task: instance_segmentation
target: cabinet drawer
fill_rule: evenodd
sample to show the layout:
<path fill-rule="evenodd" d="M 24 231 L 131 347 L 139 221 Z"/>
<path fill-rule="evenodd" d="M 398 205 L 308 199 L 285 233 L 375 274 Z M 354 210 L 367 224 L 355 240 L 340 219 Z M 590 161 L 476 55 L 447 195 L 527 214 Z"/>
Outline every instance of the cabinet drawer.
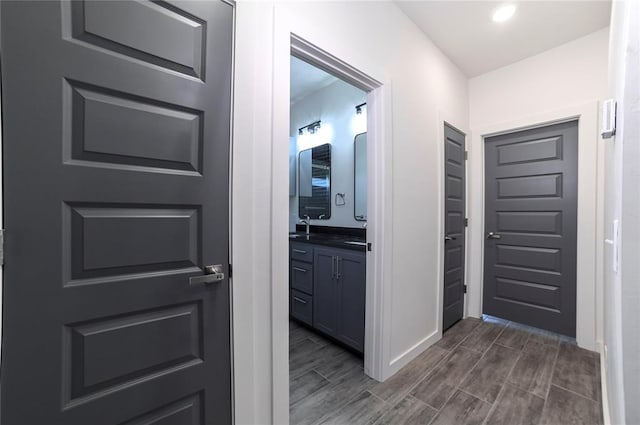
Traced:
<path fill-rule="evenodd" d="M 309 325 L 312 325 L 313 320 L 313 306 L 312 297 L 308 295 L 301 292 L 295 290 L 291 290 L 291 316 Z"/>
<path fill-rule="evenodd" d="M 313 246 L 308 244 L 298 243 L 293 242 L 291 245 L 291 259 L 294 260 L 302 261 L 311 263 L 313 260 Z"/>
<path fill-rule="evenodd" d="M 306 293 L 312 296 L 313 282 L 313 266 L 307 263 L 296 261 L 291 261 L 291 286 L 292 288 Z"/>

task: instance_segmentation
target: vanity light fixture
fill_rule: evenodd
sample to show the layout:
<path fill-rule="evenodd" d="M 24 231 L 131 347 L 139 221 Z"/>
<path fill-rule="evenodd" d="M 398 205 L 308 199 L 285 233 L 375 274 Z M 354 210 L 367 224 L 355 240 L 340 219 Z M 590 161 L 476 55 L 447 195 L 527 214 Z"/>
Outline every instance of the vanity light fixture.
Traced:
<path fill-rule="evenodd" d="M 506 21 L 511 18 L 514 14 L 516 10 L 516 5 L 508 3 L 500 6 L 494 11 L 492 18 L 493 22 L 502 22 Z"/>
<path fill-rule="evenodd" d="M 321 121 L 319 120 L 312 123 L 302 127 L 298 129 L 298 133 L 301 137 L 306 129 L 309 134 L 313 134 L 316 133 L 321 126 Z"/>
<path fill-rule="evenodd" d="M 362 114 L 362 108 L 366 106 L 368 104 L 365 102 L 355 106 L 356 112 L 358 115 Z"/>

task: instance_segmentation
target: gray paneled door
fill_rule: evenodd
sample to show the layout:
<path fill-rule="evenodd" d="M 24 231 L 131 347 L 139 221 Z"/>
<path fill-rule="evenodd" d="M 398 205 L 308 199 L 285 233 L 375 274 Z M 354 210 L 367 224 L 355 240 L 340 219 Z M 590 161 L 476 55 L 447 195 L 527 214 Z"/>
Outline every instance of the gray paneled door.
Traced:
<path fill-rule="evenodd" d="M 231 422 L 230 312 L 228 278 L 213 284 L 190 284 L 190 277 L 202 275 L 204 265 L 221 264 L 227 273 L 229 229 L 229 171 L 233 6 L 222 1 L 186 2 L 89 1 L 85 2 L 19 1 L 2 3 L 2 80 L 6 246 L 2 345 L 1 420 L 4 425 L 224 424 Z"/>
<path fill-rule="evenodd" d="M 444 132 L 445 138 L 445 238 L 444 244 L 445 252 L 443 306 L 443 330 L 447 329 L 463 317 L 464 301 L 465 247 L 465 134 L 445 124 Z"/>
<path fill-rule="evenodd" d="M 485 230 L 484 313 L 575 337 L 576 317 L 576 253 L 578 130 L 577 120 L 554 125 L 487 138 L 485 144 Z"/>

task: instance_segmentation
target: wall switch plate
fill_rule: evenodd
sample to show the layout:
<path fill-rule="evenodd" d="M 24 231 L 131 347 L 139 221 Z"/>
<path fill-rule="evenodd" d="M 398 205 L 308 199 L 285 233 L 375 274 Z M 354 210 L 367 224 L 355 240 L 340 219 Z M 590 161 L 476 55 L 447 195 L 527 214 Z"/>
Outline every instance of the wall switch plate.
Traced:
<path fill-rule="evenodd" d="M 604 139 L 612 138 L 615 134 L 616 130 L 616 109 L 617 103 L 612 99 L 608 99 L 602 103 L 601 116 L 601 134 Z"/>

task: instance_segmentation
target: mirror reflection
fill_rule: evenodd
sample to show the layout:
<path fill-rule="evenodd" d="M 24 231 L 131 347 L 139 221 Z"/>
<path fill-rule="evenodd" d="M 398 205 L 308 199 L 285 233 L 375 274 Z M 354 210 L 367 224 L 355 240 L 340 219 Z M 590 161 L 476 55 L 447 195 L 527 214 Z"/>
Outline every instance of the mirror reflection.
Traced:
<path fill-rule="evenodd" d="M 362 133 L 355 136 L 354 143 L 354 216 L 357 221 L 367 221 L 367 133 Z"/>
<path fill-rule="evenodd" d="M 312 219 L 329 219 L 331 215 L 331 144 L 325 144 L 305 150 L 299 152 L 299 217 L 304 218 L 308 217 Z"/>

